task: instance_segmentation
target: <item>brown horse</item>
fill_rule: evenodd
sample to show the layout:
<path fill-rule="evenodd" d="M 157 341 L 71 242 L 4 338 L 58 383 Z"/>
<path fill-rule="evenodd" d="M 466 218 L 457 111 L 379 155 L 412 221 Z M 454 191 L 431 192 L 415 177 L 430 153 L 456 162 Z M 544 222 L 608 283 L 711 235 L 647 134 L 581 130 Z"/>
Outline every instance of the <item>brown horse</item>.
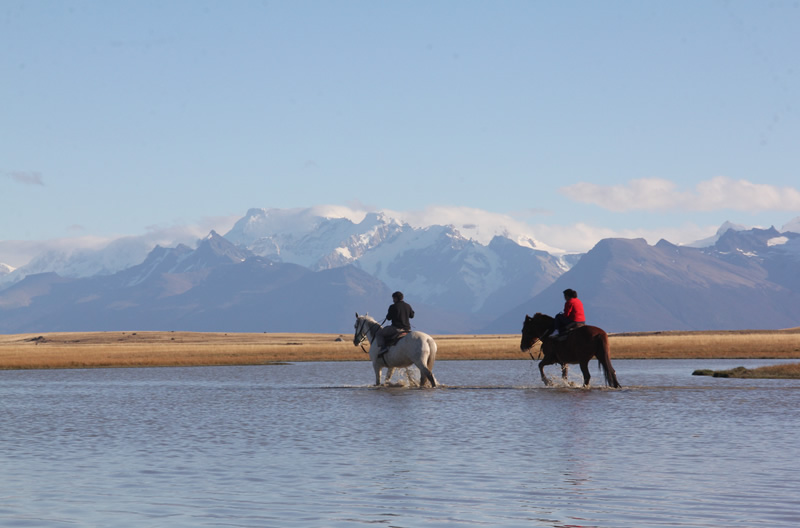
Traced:
<path fill-rule="evenodd" d="M 545 375 L 543 370 L 545 366 L 557 363 L 562 366 L 562 377 L 567 378 L 567 364 L 579 364 L 584 377 L 584 386 L 589 386 L 590 376 L 588 364 L 592 357 L 596 357 L 605 375 L 607 385 L 616 388 L 620 387 L 611 363 L 607 333 L 598 327 L 590 326 L 583 326 L 576 328 L 563 337 L 552 337 L 548 335 L 552 330 L 554 321 L 552 317 L 537 312 L 533 317 L 526 315 L 523 327 L 520 347 L 523 352 L 529 351 L 537 341 L 541 340 L 542 344 L 541 349 L 544 357 L 539 363 L 540 374 L 545 385 L 549 385 L 550 381 Z"/>

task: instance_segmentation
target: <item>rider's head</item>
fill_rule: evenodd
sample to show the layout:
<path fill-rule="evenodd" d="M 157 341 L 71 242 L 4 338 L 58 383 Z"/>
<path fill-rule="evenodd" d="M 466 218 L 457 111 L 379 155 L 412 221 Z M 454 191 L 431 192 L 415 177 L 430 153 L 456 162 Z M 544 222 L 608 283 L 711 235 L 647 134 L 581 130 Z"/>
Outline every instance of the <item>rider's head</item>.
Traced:
<path fill-rule="evenodd" d="M 397 302 L 398 301 L 402 301 L 404 297 L 402 292 L 398 291 L 397 291 L 393 293 L 392 296 L 393 301 Z"/>
<path fill-rule="evenodd" d="M 565 299 L 568 299 L 577 298 L 577 293 L 575 290 L 571 289 L 567 289 L 563 291 L 563 292 Z"/>

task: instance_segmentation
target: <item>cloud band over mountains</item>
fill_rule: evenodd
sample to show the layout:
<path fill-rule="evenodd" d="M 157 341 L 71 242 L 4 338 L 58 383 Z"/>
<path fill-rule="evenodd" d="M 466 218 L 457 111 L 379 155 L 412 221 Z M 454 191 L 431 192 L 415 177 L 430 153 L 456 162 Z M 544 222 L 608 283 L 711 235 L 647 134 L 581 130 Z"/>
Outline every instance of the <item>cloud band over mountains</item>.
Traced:
<path fill-rule="evenodd" d="M 637 210 L 653 210 L 664 211 L 671 210 L 700 211 L 729 210 L 748 212 L 773 211 L 800 211 L 800 190 L 790 187 L 778 187 L 771 185 L 754 183 L 744 180 L 735 180 L 721 176 L 697 183 L 694 189 L 685 191 L 678 189 L 675 183 L 665 179 L 649 178 L 632 180 L 625 185 L 606 186 L 589 183 L 579 183 L 561 188 L 560 192 L 567 197 L 578 202 L 596 205 L 605 209 L 617 212 L 623 212 Z"/>

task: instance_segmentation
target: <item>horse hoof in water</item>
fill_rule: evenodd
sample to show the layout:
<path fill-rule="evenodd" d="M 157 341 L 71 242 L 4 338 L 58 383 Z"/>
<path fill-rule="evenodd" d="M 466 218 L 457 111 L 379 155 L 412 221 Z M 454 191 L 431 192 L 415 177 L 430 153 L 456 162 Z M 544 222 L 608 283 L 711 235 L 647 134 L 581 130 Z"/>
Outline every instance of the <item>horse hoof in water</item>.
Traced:
<path fill-rule="evenodd" d="M 353 342 L 356 346 L 367 340 L 370 342 L 370 357 L 375 375 L 375 386 L 381 386 L 381 372 L 383 368 L 389 369 L 384 383 L 385 387 L 395 368 L 405 368 L 415 365 L 421 373 L 421 385 L 428 381 L 434 388 L 437 384 L 432 372 L 436 358 L 437 346 L 432 337 L 422 332 L 412 331 L 391 346 L 389 354 L 378 354 L 379 348 L 374 342 L 382 326 L 376 320 L 368 315 L 360 315 L 356 314 Z"/>
<path fill-rule="evenodd" d="M 600 367 L 603 372 L 607 386 L 620 388 L 611 360 L 607 333 L 599 327 L 586 325 L 573 329 L 565 341 L 551 337 L 554 322 L 553 318 L 537 312 L 533 317 L 526 315 L 523 325 L 520 349 L 524 352 L 530 350 L 536 342 L 541 342 L 541 352 L 544 357 L 538 365 L 541 376 L 545 385 L 549 385 L 543 367 L 557 363 L 562 365 L 562 378 L 567 382 L 567 364 L 579 364 L 583 375 L 584 386 L 588 388 L 591 376 L 588 367 L 589 362 L 593 357 L 597 359 Z"/>

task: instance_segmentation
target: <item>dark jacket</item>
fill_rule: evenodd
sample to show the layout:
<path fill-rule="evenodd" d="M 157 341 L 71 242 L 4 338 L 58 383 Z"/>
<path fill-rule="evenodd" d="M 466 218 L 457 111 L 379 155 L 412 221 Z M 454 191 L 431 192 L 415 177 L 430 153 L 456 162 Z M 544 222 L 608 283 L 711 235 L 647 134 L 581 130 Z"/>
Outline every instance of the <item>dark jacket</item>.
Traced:
<path fill-rule="evenodd" d="M 411 330 L 410 319 L 414 317 L 414 312 L 411 306 L 404 301 L 398 301 L 389 306 L 386 319 L 391 321 L 394 327 L 405 330 Z"/>

